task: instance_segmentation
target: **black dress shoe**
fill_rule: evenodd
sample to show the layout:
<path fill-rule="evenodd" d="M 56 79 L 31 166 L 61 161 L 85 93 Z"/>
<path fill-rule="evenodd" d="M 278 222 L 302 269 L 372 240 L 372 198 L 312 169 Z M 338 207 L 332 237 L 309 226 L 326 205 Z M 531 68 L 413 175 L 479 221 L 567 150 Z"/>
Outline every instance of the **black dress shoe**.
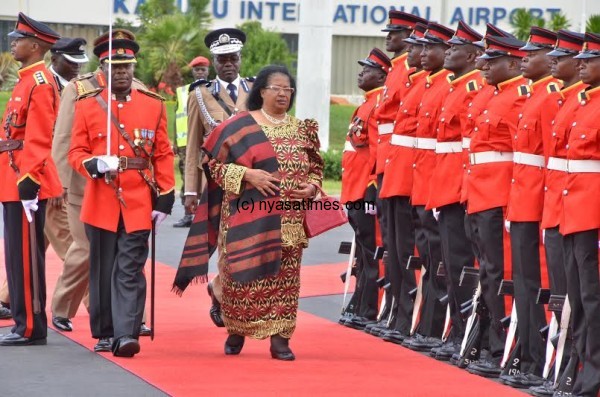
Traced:
<path fill-rule="evenodd" d="M 512 387 L 524 389 L 528 389 L 531 387 L 540 386 L 544 383 L 544 379 L 542 377 L 529 373 L 518 373 L 518 374 L 506 377 L 502 381 L 503 383 Z"/>
<path fill-rule="evenodd" d="M 489 378 L 498 378 L 501 373 L 501 369 L 498 360 L 481 359 L 476 362 L 472 363 L 468 365 L 467 370 L 470 373 Z"/>
<path fill-rule="evenodd" d="M 550 380 L 545 380 L 543 384 L 539 386 L 534 386 L 529 388 L 528 392 L 532 395 L 539 397 L 548 397 L 553 396 L 554 393 L 556 389 L 554 385 L 554 382 Z"/>
<path fill-rule="evenodd" d="M 221 306 L 219 302 L 214 295 L 213 289 L 212 287 L 212 283 L 209 282 L 207 285 L 207 291 L 210 297 L 211 297 L 212 305 L 209 311 L 209 315 L 213 323 L 218 327 L 225 327 L 222 317 L 221 312 Z"/>
<path fill-rule="evenodd" d="M 413 340 L 408 347 L 410 349 L 416 351 L 430 351 L 434 348 L 441 347 L 442 343 L 441 339 L 436 338 L 427 336 L 429 337 L 424 337 Z"/>
<path fill-rule="evenodd" d="M 192 223 L 193 219 L 193 215 L 191 214 L 185 214 L 180 220 L 173 224 L 173 227 L 180 228 L 190 227 Z"/>
<path fill-rule="evenodd" d="M 105 338 L 100 338 L 97 343 L 94 347 L 94 352 L 111 352 L 112 340 L 112 338 L 107 337 Z"/>
<path fill-rule="evenodd" d="M 41 338 L 37 339 L 27 338 L 15 333 L 11 333 L 0 336 L 0 346 L 16 346 L 39 345 L 47 345 L 47 338 Z"/>
<path fill-rule="evenodd" d="M 381 334 L 380 335 L 384 341 L 391 342 L 397 344 L 402 344 L 404 340 L 408 338 L 408 336 L 399 331 L 395 330 L 390 330 L 386 332 Z"/>
<path fill-rule="evenodd" d="M 291 361 L 295 360 L 295 356 L 289 347 L 289 339 L 282 337 L 279 334 L 271 336 L 271 342 L 270 351 L 272 358 L 284 361 Z"/>
<path fill-rule="evenodd" d="M 436 347 L 431 349 L 430 355 L 436 359 L 442 361 L 449 361 L 453 355 L 458 352 L 460 348 L 459 344 L 452 340 L 447 340 L 442 346 Z"/>
<path fill-rule="evenodd" d="M 132 357 L 136 354 L 140 352 L 140 345 L 137 339 L 135 339 L 131 336 L 128 335 L 120 338 L 113 342 L 112 349 L 114 356 L 123 357 Z"/>
<path fill-rule="evenodd" d="M 245 337 L 240 335 L 234 334 L 230 334 L 225 342 L 224 351 L 226 355 L 236 355 L 240 354 L 245 342 Z"/>
<path fill-rule="evenodd" d="M 150 328 L 144 323 L 142 323 L 140 327 L 139 334 L 139 336 L 150 336 L 151 334 L 151 328 Z"/>
<path fill-rule="evenodd" d="M 52 318 L 52 324 L 59 330 L 63 331 L 70 332 L 73 330 L 71 321 L 67 318 L 59 317 L 57 316 Z"/>
<path fill-rule="evenodd" d="M 351 328 L 359 330 L 363 330 L 367 325 L 372 324 L 376 324 L 376 320 L 370 320 L 366 318 L 362 317 L 355 317 L 348 321 L 344 324 Z"/>
<path fill-rule="evenodd" d="M 12 318 L 12 314 L 10 309 L 0 304 L 0 320 L 5 319 L 10 319 Z"/>

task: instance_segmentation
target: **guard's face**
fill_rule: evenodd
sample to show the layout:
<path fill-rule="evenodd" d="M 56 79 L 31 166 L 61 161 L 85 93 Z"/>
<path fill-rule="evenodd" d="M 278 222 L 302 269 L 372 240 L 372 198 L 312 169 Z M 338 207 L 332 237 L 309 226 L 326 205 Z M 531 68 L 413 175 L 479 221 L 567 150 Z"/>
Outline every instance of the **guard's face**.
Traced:
<path fill-rule="evenodd" d="M 386 51 L 391 52 L 400 52 L 406 47 L 406 43 L 402 40 L 409 36 L 410 32 L 409 30 L 402 30 L 400 31 L 394 31 L 388 32 L 388 35 L 386 36 L 385 43 Z"/>
<path fill-rule="evenodd" d="M 55 71 L 63 78 L 68 81 L 78 76 L 81 68 L 82 63 L 76 63 L 68 61 L 64 56 L 57 54 L 52 56 L 52 65 Z"/>
<path fill-rule="evenodd" d="M 553 77 L 561 80 L 570 81 L 578 75 L 579 60 L 572 57 L 574 56 L 563 56 L 559 57 L 551 57 L 551 73 Z"/>
<path fill-rule="evenodd" d="M 130 91 L 133 79 L 134 71 L 134 63 L 126 63 L 124 64 L 113 64 L 111 68 L 112 88 L 112 92 L 116 94 L 122 93 L 126 93 Z M 108 72 L 108 63 L 103 63 L 103 69 L 106 75 Z"/>
<path fill-rule="evenodd" d="M 365 65 L 359 73 L 357 80 L 358 86 L 361 90 L 365 91 L 369 91 L 382 85 L 383 85 L 382 76 L 383 74 L 381 69 L 368 66 Z"/>
<path fill-rule="evenodd" d="M 425 44 L 421 56 L 421 63 L 424 70 L 433 71 L 441 69 L 443 67 L 445 58 L 445 52 L 448 47 L 444 44 Z"/>
<path fill-rule="evenodd" d="M 218 77 L 222 80 L 226 82 L 232 82 L 238 77 L 241 64 L 241 55 L 239 52 L 237 53 L 214 55 L 214 66 L 216 70 Z"/>
<path fill-rule="evenodd" d="M 261 94 L 263 101 L 263 108 L 268 112 L 274 114 L 283 114 L 289 110 L 291 98 L 293 91 L 290 80 L 286 75 L 278 73 L 274 73 L 267 79 L 267 87 L 261 89 Z"/>
<path fill-rule="evenodd" d="M 192 69 L 192 73 L 194 80 L 203 79 L 208 79 L 209 71 L 209 67 L 207 66 L 194 66 Z"/>
<path fill-rule="evenodd" d="M 465 45 L 459 45 L 453 44 L 446 50 L 445 55 L 443 66 L 444 68 L 454 72 L 454 71 L 458 71 L 463 69 L 467 66 L 469 54 Z"/>
<path fill-rule="evenodd" d="M 421 54 L 423 50 L 423 45 L 417 44 L 411 44 L 409 47 L 408 51 L 407 62 L 410 67 L 421 68 Z"/>
<path fill-rule="evenodd" d="M 524 77 L 535 81 L 550 74 L 551 62 L 551 58 L 546 55 L 550 50 L 548 49 L 542 49 L 535 51 L 530 51 L 526 52 L 526 56 L 522 58 L 521 69 Z"/>
<path fill-rule="evenodd" d="M 594 88 L 600 85 L 600 57 L 596 57 L 594 58 L 580 59 L 580 74 L 581 80 L 585 83 L 590 85 Z"/>
<path fill-rule="evenodd" d="M 518 70 L 520 63 L 520 59 L 508 56 L 503 56 L 487 60 L 482 69 L 484 77 L 489 84 L 496 85 L 510 79 L 518 74 Z"/>
<path fill-rule="evenodd" d="M 26 37 L 13 39 L 11 43 L 11 47 L 10 51 L 15 60 L 21 62 L 26 61 L 29 57 L 35 50 L 35 48 L 38 44 L 31 39 Z"/>

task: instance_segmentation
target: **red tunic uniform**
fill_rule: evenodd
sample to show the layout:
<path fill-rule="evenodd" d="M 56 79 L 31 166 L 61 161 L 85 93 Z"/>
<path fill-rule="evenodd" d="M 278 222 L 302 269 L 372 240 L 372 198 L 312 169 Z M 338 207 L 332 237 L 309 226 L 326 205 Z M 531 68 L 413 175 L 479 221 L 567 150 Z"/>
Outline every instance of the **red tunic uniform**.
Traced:
<path fill-rule="evenodd" d="M 441 108 L 437 129 L 436 160 L 435 168 L 430 181 L 430 193 L 427 208 L 434 208 L 460 202 L 463 179 L 463 165 L 462 132 L 467 130 L 467 115 L 470 110 L 469 105 L 478 93 L 482 83 L 482 79 L 478 70 L 473 71 L 451 81 L 448 94 Z"/>
<path fill-rule="evenodd" d="M 470 167 L 468 175 L 468 210 L 469 214 L 494 208 L 507 206 L 512 174 L 513 163 L 512 142 L 517 129 L 519 115 L 527 94 L 518 88 L 528 82 L 521 75 L 498 84 L 486 107 L 477 118 L 473 136 L 470 145 Z"/>
<path fill-rule="evenodd" d="M 600 206 L 598 202 L 600 195 L 600 130 L 598 122 L 598 114 L 600 114 L 600 88 L 595 88 L 578 94 L 579 104 L 576 108 L 574 117 L 570 127 L 567 152 L 567 175 L 566 186 L 563 192 L 563 212 L 560 224 L 560 231 L 563 235 L 596 229 L 600 229 Z"/>
<path fill-rule="evenodd" d="M 393 135 L 389 143 L 388 156 L 384 162 L 385 166 L 382 186 L 380 192 L 380 198 L 387 198 L 395 196 L 411 196 L 413 181 L 413 154 L 416 130 L 417 126 L 417 114 L 422 95 L 425 89 L 425 82 L 424 80 L 428 73 L 425 71 L 419 71 L 411 74 L 407 74 L 406 79 L 403 83 L 408 90 L 400 102 L 400 106 L 395 119 Z"/>
<path fill-rule="evenodd" d="M 543 229 L 556 227 L 559 225 L 562 214 L 562 197 L 567 178 L 566 169 L 566 165 L 568 134 L 574 115 L 576 109 L 580 106 L 577 94 L 583 90 L 586 86 L 582 81 L 560 91 L 561 98 L 558 101 L 561 108 L 552 122 L 552 127 L 549 135 L 544 136 L 544 151 L 548 159 L 545 180 L 545 192 L 543 206 L 543 213 L 541 227 Z"/>
<path fill-rule="evenodd" d="M 411 194 L 411 204 L 415 206 L 420 205 L 426 206 L 428 200 L 430 183 L 435 166 L 436 160 L 435 151 L 436 145 L 437 125 L 442 105 L 446 97 L 449 93 L 449 81 L 450 71 L 442 69 L 442 70 L 434 74 L 427 76 L 425 84 L 425 90 L 422 95 L 417 117 L 416 140 L 414 153 L 413 180 L 413 186 Z"/>
<path fill-rule="evenodd" d="M 62 188 L 55 165 L 51 157 L 51 150 L 53 130 L 59 106 L 59 96 L 53 75 L 46 69 L 44 62 L 40 61 L 18 71 L 19 79 L 7 104 L 0 134 L 0 140 L 23 140 L 22 149 L 12 151 L 14 162 L 19 174 L 10 166 L 9 151 L 0 152 L 0 202 L 19 201 L 18 184 L 25 181 L 39 185 L 38 198 L 41 200 L 62 195 Z"/>
<path fill-rule="evenodd" d="M 372 170 L 375 162 L 374 156 L 377 143 L 377 124 L 373 112 L 383 88 L 381 87 L 365 93 L 364 103 L 357 108 L 352 117 L 350 128 L 346 140 L 342 157 L 342 180 L 341 203 L 359 200 L 364 198 L 366 189 L 369 183 L 373 178 Z"/>
<path fill-rule="evenodd" d="M 405 94 L 406 87 L 405 82 L 409 69 L 410 69 L 406 61 L 408 54 L 405 53 L 391 60 L 392 66 L 387 76 L 380 101 L 375 111 L 375 117 L 377 121 L 379 134 L 377 150 L 376 175 L 378 175 L 384 172 L 386 158 L 388 157 L 389 143 L 394 126 L 394 122 L 398 109 L 399 103 Z"/>
<path fill-rule="evenodd" d="M 96 156 L 105 155 L 107 144 L 106 123 L 106 114 L 95 97 L 99 95 L 106 101 L 106 89 L 99 94 L 79 100 L 76 105 L 69 162 L 79 172 L 88 178 L 82 203 L 81 220 L 86 223 L 113 232 L 117 230 L 120 215 L 122 215 L 125 227 L 127 233 L 151 229 L 151 214 L 152 208 L 151 189 L 136 169 L 126 169 L 118 173 L 112 184 L 107 184 L 103 178 L 95 179 L 86 171 L 85 162 Z M 162 195 L 172 192 L 174 187 L 173 153 L 167 136 L 166 111 L 163 102 L 146 92 L 133 89 L 126 101 L 112 100 L 112 114 L 120 125 L 145 151 L 141 157 L 148 159 L 147 152 L 154 151 L 151 161 L 154 171 L 154 177 Z M 136 157 L 135 152 L 112 122 L 111 127 L 111 155 L 130 157 Z M 122 198 L 120 202 L 118 195 Z"/>

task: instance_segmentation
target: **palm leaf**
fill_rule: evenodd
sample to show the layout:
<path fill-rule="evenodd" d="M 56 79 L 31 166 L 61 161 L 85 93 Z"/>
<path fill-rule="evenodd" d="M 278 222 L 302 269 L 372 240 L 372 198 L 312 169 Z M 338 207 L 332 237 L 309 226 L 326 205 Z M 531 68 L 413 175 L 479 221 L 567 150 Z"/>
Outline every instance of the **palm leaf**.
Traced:
<path fill-rule="evenodd" d="M 596 33 L 600 33 L 600 14 L 594 14 L 596 15 L 591 15 L 586 24 L 586 30 L 587 32 Z"/>

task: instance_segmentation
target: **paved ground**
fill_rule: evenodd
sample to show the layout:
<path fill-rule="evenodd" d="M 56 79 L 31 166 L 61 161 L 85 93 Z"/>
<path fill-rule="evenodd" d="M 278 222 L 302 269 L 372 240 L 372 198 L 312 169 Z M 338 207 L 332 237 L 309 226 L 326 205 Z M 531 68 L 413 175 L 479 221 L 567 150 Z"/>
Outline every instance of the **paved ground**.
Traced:
<path fill-rule="evenodd" d="M 30 396 L 43 395 L 48 397 L 61 396 L 105 396 L 122 397 L 141 396 L 164 396 L 165 394 L 138 377 L 54 331 L 49 330 L 48 345 L 24 348 L 3 348 L 0 352 L 0 396 Z M 310 246 L 304 253 L 303 264 L 307 266 L 326 263 L 338 263 L 347 260 L 347 256 L 337 254 L 339 242 L 343 240 L 350 241 L 352 234 L 351 228 L 347 225 L 311 240 Z M 177 202 L 173 215 L 160 226 L 157 237 L 157 260 L 173 267 L 177 266 L 188 229 L 180 229 L 171 227 L 183 214 L 183 207 Z M 334 321 L 339 317 L 342 299 L 340 295 L 326 296 L 302 299 L 300 303 L 300 309 Z M 0 218 L 0 237 L 3 236 L 4 227 Z M 31 375 L 25 380 L 23 374 L 24 368 Z M 0 334 L 7 333 L 10 328 L 0 328 Z M 210 271 L 215 271 L 216 267 L 213 259 Z"/>

